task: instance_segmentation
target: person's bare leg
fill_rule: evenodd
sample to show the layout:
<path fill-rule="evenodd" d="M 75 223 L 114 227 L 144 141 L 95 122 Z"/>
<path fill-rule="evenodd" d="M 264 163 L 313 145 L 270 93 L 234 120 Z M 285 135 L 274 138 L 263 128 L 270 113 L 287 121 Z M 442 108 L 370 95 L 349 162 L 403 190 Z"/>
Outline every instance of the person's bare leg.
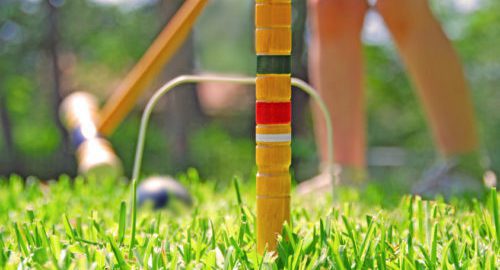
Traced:
<path fill-rule="evenodd" d="M 392 34 L 403 59 L 420 95 L 439 149 L 446 156 L 461 154 L 476 151 L 478 147 L 478 139 L 474 114 L 469 90 L 460 61 L 451 44 L 445 35 L 439 23 L 433 15 L 426 0 L 379 0 L 377 7 Z"/>
<path fill-rule="evenodd" d="M 477 152 L 479 146 L 474 113 L 469 90 L 460 61 L 450 42 L 443 31 L 439 23 L 430 10 L 427 0 L 378 0 L 377 8 L 384 19 L 392 35 L 414 83 L 428 118 L 438 148 L 443 156 L 448 159 L 459 157 L 475 178 L 481 169 Z"/>
<path fill-rule="evenodd" d="M 365 0 L 309 0 L 309 17 L 312 33 L 309 50 L 309 62 L 310 78 L 313 85 L 319 92 L 323 98 L 330 112 L 334 131 L 334 158 L 336 163 L 342 166 L 363 170 L 365 166 L 365 123 L 363 85 L 364 85 L 361 34 L 364 18 L 368 6 Z M 318 108 L 314 108 L 314 118 L 317 141 L 317 147 L 320 153 L 320 158 L 323 167 L 328 167 L 334 164 L 326 164 L 328 152 L 326 130 L 323 118 Z"/>

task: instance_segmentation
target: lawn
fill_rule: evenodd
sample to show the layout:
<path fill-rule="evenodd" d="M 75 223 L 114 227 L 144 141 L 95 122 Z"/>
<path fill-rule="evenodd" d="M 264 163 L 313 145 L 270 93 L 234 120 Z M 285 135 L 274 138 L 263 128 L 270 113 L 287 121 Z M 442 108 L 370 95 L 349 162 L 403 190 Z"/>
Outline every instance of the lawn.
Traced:
<path fill-rule="evenodd" d="M 191 190 L 196 203 L 190 210 L 175 202 L 169 209 L 155 212 L 146 206 L 138 210 L 136 244 L 130 249 L 131 227 L 129 221 L 129 186 L 122 182 L 73 179 L 63 176 L 57 181 L 42 183 L 34 178 L 22 179 L 15 176 L 0 182 L 0 268 L 11 269 L 37 268 L 42 269 L 135 269 L 139 268 L 164 269 L 409 269 L 500 269 L 500 225 L 497 194 L 493 189 L 484 201 L 453 200 L 450 205 L 440 201 L 424 201 L 417 197 L 403 196 L 392 206 L 382 206 L 374 202 L 373 198 L 383 198 L 382 188 L 369 188 L 360 193 L 350 189 L 340 189 L 335 196 L 293 197 L 292 226 L 284 226 L 284 241 L 280 242 L 277 254 L 258 255 L 255 250 L 255 189 L 252 181 L 235 180 L 225 187 L 216 186 L 215 182 L 202 182 L 194 169 L 178 177 Z"/>

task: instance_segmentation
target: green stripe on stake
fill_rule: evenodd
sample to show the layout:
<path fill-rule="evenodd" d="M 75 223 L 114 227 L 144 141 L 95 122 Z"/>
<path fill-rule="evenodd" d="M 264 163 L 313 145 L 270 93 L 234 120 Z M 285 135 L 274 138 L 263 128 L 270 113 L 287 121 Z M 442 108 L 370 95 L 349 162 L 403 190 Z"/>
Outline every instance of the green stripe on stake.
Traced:
<path fill-rule="evenodd" d="M 291 55 L 257 55 L 257 74 L 291 74 Z"/>

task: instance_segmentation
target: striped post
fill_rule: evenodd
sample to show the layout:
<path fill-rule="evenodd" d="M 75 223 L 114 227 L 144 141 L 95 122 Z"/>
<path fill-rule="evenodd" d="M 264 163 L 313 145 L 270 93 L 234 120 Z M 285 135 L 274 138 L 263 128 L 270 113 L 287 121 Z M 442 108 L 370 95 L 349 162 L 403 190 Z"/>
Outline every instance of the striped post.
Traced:
<path fill-rule="evenodd" d="M 291 66 L 290 58 L 291 50 L 291 0 L 256 0 L 255 16 L 256 32 L 257 75 L 256 84 L 256 161 L 258 169 L 257 176 L 257 249 L 261 254 L 265 251 L 275 251 L 277 242 L 277 236 L 281 233 L 284 222 L 289 221 L 290 215 L 290 181 L 289 167 L 291 163 Z"/>

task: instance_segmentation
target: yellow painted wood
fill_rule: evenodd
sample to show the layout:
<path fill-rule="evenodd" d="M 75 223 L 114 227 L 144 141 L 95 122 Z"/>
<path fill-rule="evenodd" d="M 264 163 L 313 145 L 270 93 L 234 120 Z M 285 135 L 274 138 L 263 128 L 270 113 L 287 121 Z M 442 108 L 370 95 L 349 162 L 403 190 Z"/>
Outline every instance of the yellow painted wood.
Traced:
<path fill-rule="evenodd" d="M 278 235 L 281 234 L 284 222 L 289 222 L 290 218 L 290 197 L 276 198 L 272 198 L 261 196 L 257 196 L 257 233 L 258 237 L 257 242 L 257 250 L 261 255 L 265 250 L 270 251 L 275 251 L 276 249 Z"/>
<path fill-rule="evenodd" d="M 275 146 L 290 146 L 290 142 L 257 142 L 256 144 L 259 146 L 268 146 L 266 147 Z"/>
<path fill-rule="evenodd" d="M 274 143 L 274 145 L 261 144 L 257 144 L 256 149 L 256 161 L 258 168 L 258 173 L 281 173 L 285 171 L 287 172 L 291 162 L 291 149 L 290 144 Z"/>
<path fill-rule="evenodd" d="M 266 249 L 266 245 L 268 251 L 275 251 L 277 236 L 281 233 L 284 222 L 289 221 L 290 209 L 290 176 L 288 170 L 290 165 L 291 155 L 290 144 L 281 145 L 276 143 L 272 146 L 259 144 L 256 149 L 256 157 L 259 170 L 257 177 L 257 233 L 258 237 L 257 246 L 258 252 L 263 253 Z"/>
<path fill-rule="evenodd" d="M 208 0 L 186 0 L 179 10 L 162 31 L 148 49 L 139 61 L 127 75 L 107 102 L 102 110 L 99 127 L 99 131 L 105 135 L 110 135 L 130 111 L 141 94 L 155 77 L 162 69 L 164 65 L 174 54 L 183 43 L 195 21 L 205 6 Z"/>
<path fill-rule="evenodd" d="M 291 52 L 291 45 L 292 41 L 291 36 L 291 27 L 284 27 L 282 28 L 257 28 L 255 32 L 256 37 L 256 41 L 255 45 L 257 54 L 262 55 L 289 55 Z"/>
<path fill-rule="evenodd" d="M 256 134 L 261 135 L 281 135 L 279 134 L 287 135 L 291 134 L 291 125 L 289 124 L 268 124 L 266 125 L 262 124 L 256 126 Z M 276 146 L 290 146 L 291 142 L 289 141 L 275 142 L 271 142 L 261 141 L 257 140 L 256 142 L 257 146 L 269 147 Z M 259 155 L 261 154 L 259 151 Z"/>
<path fill-rule="evenodd" d="M 257 173 L 257 196 L 270 197 L 288 197 L 290 193 L 291 185 L 291 179 L 290 175 L 288 171 L 285 171 L 281 173 L 271 174 Z"/>
<path fill-rule="evenodd" d="M 260 4 L 265 3 L 269 4 L 286 3 L 291 4 L 291 0 L 255 0 L 256 4 Z"/>
<path fill-rule="evenodd" d="M 257 28 L 262 28 L 285 27 L 290 27 L 292 21 L 291 10 L 291 6 L 287 3 L 276 3 L 270 4 L 268 3 L 256 4 L 256 11 L 255 24 Z"/>
<path fill-rule="evenodd" d="M 287 74 L 283 75 L 276 75 L 258 75 L 256 81 L 256 99 L 260 101 L 277 102 L 285 102 L 290 101 L 291 97 L 291 76 Z"/>
<path fill-rule="evenodd" d="M 256 126 L 256 133 L 259 134 L 287 134 L 291 133 L 291 128 L 290 124 L 281 124 L 265 125 L 261 124 Z"/>
<path fill-rule="evenodd" d="M 290 220 L 290 178 L 289 169 L 291 162 L 291 141 L 281 142 L 270 142 L 256 141 L 256 160 L 258 171 L 256 179 L 257 183 L 257 250 L 261 254 L 265 251 L 276 251 L 277 237 L 282 231 L 284 223 Z M 255 37 L 256 55 L 290 55 L 292 47 L 291 30 L 291 0 L 256 0 L 256 7 L 255 22 L 256 26 Z M 291 80 L 289 74 L 280 75 L 276 74 L 258 74 L 256 82 L 256 101 L 273 102 L 289 102 L 291 98 Z M 289 124 L 256 125 L 256 135 L 270 135 L 291 134 L 291 128 Z"/>
<path fill-rule="evenodd" d="M 276 146 L 290 146 L 290 142 L 256 142 L 257 146 L 269 147 Z"/>

